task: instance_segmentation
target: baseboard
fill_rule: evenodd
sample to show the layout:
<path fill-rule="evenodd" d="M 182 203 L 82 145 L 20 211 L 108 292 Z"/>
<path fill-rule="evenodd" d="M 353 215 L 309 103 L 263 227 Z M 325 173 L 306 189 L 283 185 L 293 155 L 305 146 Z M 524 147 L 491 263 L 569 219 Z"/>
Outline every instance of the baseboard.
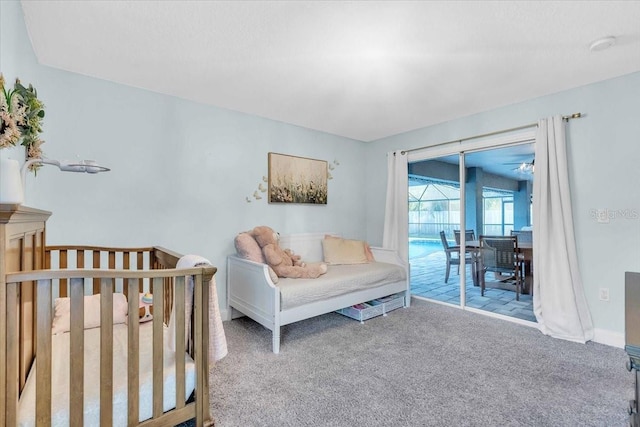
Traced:
<path fill-rule="evenodd" d="M 223 321 L 228 321 L 241 317 L 245 317 L 245 314 L 231 307 L 227 306 L 227 308 L 221 308 L 220 310 L 220 314 Z"/>
<path fill-rule="evenodd" d="M 597 328 L 594 328 L 594 337 L 593 341 L 598 343 L 607 345 L 619 348 L 625 348 L 625 334 L 609 330 Z"/>

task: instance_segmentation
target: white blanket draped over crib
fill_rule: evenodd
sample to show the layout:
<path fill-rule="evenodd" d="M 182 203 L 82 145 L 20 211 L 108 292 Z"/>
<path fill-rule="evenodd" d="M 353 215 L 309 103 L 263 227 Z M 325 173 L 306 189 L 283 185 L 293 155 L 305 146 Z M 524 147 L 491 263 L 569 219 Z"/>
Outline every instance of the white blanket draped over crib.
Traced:
<path fill-rule="evenodd" d="M 227 355 L 227 344 L 219 308 L 215 277 L 214 275 L 209 284 L 209 347 L 208 352 L 210 365 L 221 359 Z M 206 259 L 197 255 L 185 255 L 179 259 L 176 268 L 190 268 L 212 264 Z M 189 277 L 186 284 L 185 307 L 185 318 L 189 319 L 192 312 L 193 304 L 194 286 L 193 279 Z M 175 308 L 172 309 L 169 326 L 169 340 L 171 348 L 175 351 L 175 331 L 174 312 Z M 185 336 L 188 342 L 190 335 L 190 322 L 185 322 Z"/>

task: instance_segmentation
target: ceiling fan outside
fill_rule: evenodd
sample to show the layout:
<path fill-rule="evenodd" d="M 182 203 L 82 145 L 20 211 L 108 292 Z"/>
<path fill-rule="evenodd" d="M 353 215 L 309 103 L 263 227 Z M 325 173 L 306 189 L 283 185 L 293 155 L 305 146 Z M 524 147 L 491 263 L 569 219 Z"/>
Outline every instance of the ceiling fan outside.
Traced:
<path fill-rule="evenodd" d="M 513 170 L 515 170 L 521 173 L 528 174 L 532 174 L 534 173 L 535 165 L 535 159 L 530 162 L 531 163 L 523 162 L 518 166 L 518 167 Z"/>
<path fill-rule="evenodd" d="M 513 171 L 525 174 L 532 174 L 534 173 L 535 165 L 535 159 L 531 159 L 533 161 L 529 162 L 505 163 L 505 165 L 518 165 L 517 167 L 513 168 Z"/>

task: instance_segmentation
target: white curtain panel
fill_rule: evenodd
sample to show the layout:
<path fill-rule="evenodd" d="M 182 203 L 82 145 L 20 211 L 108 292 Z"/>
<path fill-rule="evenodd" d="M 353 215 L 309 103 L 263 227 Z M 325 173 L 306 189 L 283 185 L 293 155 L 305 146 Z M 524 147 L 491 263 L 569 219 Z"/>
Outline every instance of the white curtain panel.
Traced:
<path fill-rule="evenodd" d="M 388 166 L 387 185 L 383 240 L 383 247 L 398 251 L 399 256 L 404 260 L 408 262 L 408 171 L 407 154 L 400 151 L 387 153 Z"/>
<path fill-rule="evenodd" d="M 533 290 L 533 307 L 540 329 L 544 334 L 563 339 L 583 343 L 593 339 L 594 334 L 592 321 L 589 311 L 578 266 L 574 233 L 566 150 L 565 124 L 561 116 L 556 116 L 539 120 L 535 146 L 535 177 L 533 187 L 533 263 L 534 267 Z"/>

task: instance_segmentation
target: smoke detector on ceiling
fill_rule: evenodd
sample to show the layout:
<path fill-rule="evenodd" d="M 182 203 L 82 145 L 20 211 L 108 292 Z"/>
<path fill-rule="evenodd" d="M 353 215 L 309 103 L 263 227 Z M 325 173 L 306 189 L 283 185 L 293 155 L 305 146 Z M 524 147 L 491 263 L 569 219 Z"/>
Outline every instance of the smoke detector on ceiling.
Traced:
<path fill-rule="evenodd" d="M 589 47 L 590 51 L 601 51 L 607 49 L 612 46 L 616 43 L 616 37 L 612 36 L 608 36 L 596 40 L 591 43 Z"/>

